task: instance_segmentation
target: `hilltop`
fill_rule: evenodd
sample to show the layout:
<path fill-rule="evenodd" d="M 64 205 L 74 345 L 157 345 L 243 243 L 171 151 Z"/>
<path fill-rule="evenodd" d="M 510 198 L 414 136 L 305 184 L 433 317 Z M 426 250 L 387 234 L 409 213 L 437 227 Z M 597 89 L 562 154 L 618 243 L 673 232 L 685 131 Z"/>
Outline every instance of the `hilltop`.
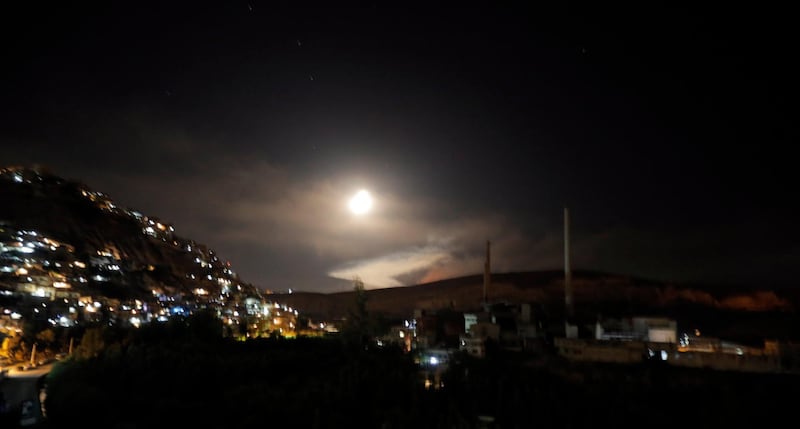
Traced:
<path fill-rule="evenodd" d="M 696 326 L 725 337 L 759 341 L 765 336 L 800 339 L 800 330 L 795 310 L 800 302 L 800 295 L 793 289 L 769 290 L 763 288 L 739 286 L 734 287 L 674 284 L 611 273 L 579 270 L 572 273 L 576 315 L 578 319 L 590 323 L 600 317 L 629 317 L 645 315 L 656 315 L 675 318 L 686 328 Z M 431 312 L 446 309 L 461 312 L 477 311 L 481 308 L 483 289 L 482 275 L 473 275 L 411 286 L 366 290 L 369 311 L 378 313 L 388 318 L 410 318 L 416 309 Z M 489 302 L 530 303 L 540 319 L 556 323 L 564 318 L 563 272 L 557 270 L 492 274 L 492 284 L 487 294 Z M 326 294 L 302 292 L 275 295 L 275 299 L 300 309 L 310 317 L 322 320 L 333 320 L 346 317 L 355 299 L 355 291 Z"/>

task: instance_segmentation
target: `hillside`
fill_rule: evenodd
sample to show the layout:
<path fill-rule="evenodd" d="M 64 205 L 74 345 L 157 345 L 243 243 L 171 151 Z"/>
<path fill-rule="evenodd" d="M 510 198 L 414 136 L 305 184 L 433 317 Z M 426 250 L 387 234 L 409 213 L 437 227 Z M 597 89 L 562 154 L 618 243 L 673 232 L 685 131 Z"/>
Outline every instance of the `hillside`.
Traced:
<path fill-rule="evenodd" d="M 121 207 L 108 196 L 83 184 L 61 178 L 39 168 L 10 167 L 0 170 L 0 263 L 0 285 L 12 290 L 49 291 L 52 285 L 59 292 L 127 299 L 150 297 L 157 293 L 191 296 L 196 293 L 218 295 L 226 288 L 249 295 L 260 295 L 255 287 L 240 280 L 227 261 L 222 260 L 213 250 L 202 244 L 176 234 L 173 225 L 132 209 Z"/>
<path fill-rule="evenodd" d="M 684 285 L 668 284 L 628 276 L 590 271 L 575 271 L 573 276 L 576 318 L 589 324 L 599 317 L 628 317 L 642 315 L 657 315 L 675 318 L 686 327 L 701 326 L 711 333 L 744 340 L 760 339 L 766 336 L 800 339 L 800 321 L 795 310 L 800 302 L 797 292 L 789 289 L 776 291 L 756 288 L 737 287 L 726 290 L 720 287 L 706 289 L 699 285 Z M 367 290 L 369 311 L 381 314 L 388 318 L 410 318 L 416 309 L 434 311 L 448 308 L 457 311 L 475 311 L 481 308 L 483 284 L 481 275 L 474 275 L 412 286 Z M 540 319 L 556 323 L 564 318 L 563 271 L 546 271 L 493 274 L 488 296 L 489 302 L 532 303 Z M 342 292 L 330 294 L 295 292 L 291 294 L 272 295 L 275 299 L 299 309 L 310 317 L 322 320 L 333 320 L 346 317 L 355 299 L 354 292 Z"/>

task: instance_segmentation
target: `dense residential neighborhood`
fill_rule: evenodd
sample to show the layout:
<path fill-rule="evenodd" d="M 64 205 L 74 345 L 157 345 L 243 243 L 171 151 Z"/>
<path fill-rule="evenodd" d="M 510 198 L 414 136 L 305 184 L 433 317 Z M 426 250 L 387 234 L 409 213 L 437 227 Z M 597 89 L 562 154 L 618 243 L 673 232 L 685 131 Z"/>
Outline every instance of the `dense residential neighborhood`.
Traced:
<path fill-rule="evenodd" d="M 99 321 L 137 327 L 146 323 L 167 321 L 172 317 L 185 317 L 200 309 L 211 309 L 224 322 L 226 335 L 250 337 L 269 335 L 274 331 L 281 335 L 294 335 L 298 310 L 270 301 L 265 292 L 241 280 L 228 262 L 221 259 L 212 248 L 177 235 L 172 225 L 134 210 L 120 207 L 107 195 L 36 169 L 11 167 L 0 170 L 0 189 L 4 197 L 24 195 L 26 199 L 6 199 L 15 204 L 25 200 L 29 207 L 15 207 L 7 203 L 0 212 L 0 331 L 11 339 L 21 333 L 27 322 L 43 328 L 68 328 Z M 97 222 L 92 225 L 82 225 L 75 217 L 63 219 L 60 223 L 41 222 L 42 214 L 30 216 L 31 212 L 44 210 L 54 201 L 62 208 L 82 213 L 89 212 Z"/>

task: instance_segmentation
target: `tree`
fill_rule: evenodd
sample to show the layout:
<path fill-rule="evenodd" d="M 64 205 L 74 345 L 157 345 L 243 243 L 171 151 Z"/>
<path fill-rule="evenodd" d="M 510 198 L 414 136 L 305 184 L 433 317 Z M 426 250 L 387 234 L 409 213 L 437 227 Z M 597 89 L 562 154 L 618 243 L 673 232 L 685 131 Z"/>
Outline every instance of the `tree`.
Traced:
<path fill-rule="evenodd" d="M 35 339 L 38 346 L 37 352 L 41 352 L 44 356 L 48 357 L 52 357 L 54 353 L 53 347 L 55 343 L 56 335 L 53 329 L 49 328 L 36 334 Z"/>
<path fill-rule="evenodd" d="M 369 313 L 367 309 L 367 303 L 368 299 L 363 282 L 357 275 L 353 280 L 354 286 L 355 298 L 354 305 L 348 312 L 348 316 L 343 327 L 342 334 L 345 341 L 354 345 L 361 347 L 368 343 L 371 339 L 374 331 L 372 321 Z"/>
<path fill-rule="evenodd" d="M 2 352 L 1 354 L 16 361 L 23 361 L 30 358 L 31 342 L 26 341 L 24 337 L 19 335 L 12 335 L 5 338 L 2 343 Z"/>
<path fill-rule="evenodd" d="M 76 350 L 76 356 L 80 359 L 88 359 L 97 356 L 105 347 L 105 342 L 103 336 L 103 332 L 102 328 L 98 327 L 87 329 L 83 336 L 77 349 Z"/>
<path fill-rule="evenodd" d="M 205 309 L 196 312 L 190 315 L 186 320 L 187 329 L 190 336 L 193 340 L 203 342 L 210 342 L 218 340 L 222 337 L 223 329 L 223 323 L 212 310 Z"/>

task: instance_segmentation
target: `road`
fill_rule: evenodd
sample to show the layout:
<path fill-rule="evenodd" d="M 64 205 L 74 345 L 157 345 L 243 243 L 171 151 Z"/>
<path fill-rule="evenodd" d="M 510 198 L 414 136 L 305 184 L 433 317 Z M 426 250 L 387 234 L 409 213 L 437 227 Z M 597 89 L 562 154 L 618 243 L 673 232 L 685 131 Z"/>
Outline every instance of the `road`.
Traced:
<path fill-rule="evenodd" d="M 54 363 L 51 363 L 43 365 L 27 370 L 21 371 L 15 368 L 16 366 L 9 367 L 7 377 L 12 378 L 38 378 L 49 373 L 52 369 Z"/>
<path fill-rule="evenodd" d="M 21 416 L 19 424 L 22 426 L 31 425 L 41 420 L 42 416 L 42 407 L 40 401 L 40 379 L 49 373 L 53 366 L 52 363 L 24 371 L 17 370 L 16 368 L 10 368 L 7 375 L 0 383 L 0 389 L 3 393 L 7 403 L 10 412 L 15 413 Z"/>

